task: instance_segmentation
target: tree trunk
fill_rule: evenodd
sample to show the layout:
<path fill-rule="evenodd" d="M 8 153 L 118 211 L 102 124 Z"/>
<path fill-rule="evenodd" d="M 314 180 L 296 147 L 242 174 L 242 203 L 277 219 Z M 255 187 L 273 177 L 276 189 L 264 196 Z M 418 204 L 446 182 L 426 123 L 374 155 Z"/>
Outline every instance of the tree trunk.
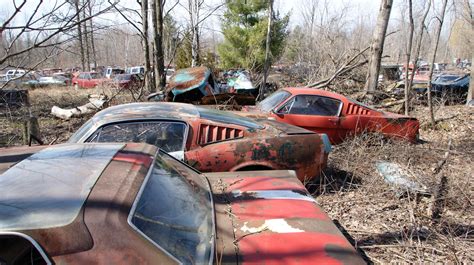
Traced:
<path fill-rule="evenodd" d="M 260 86 L 260 90 L 258 96 L 260 100 L 263 96 L 265 87 L 266 87 L 267 78 L 270 66 L 270 48 L 271 32 L 273 17 L 273 0 L 269 0 L 268 15 L 268 23 L 266 41 L 265 62 L 264 67 L 263 80 L 261 85 Z"/>
<path fill-rule="evenodd" d="M 196 0 L 189 0 L 189 10 L 191 23 L 192 39 L 191 49 L 192 53 L 192 58 L 191 67 L 194 67 L 198 65 L 200 60 L 199 55 L 199 27 L 198 23 L 199 17 L 199 8 L 198 1 Z"/>
<path fill-rule="evenodd" d="M 90 28 L 91 32 L 90 33 L 90 37 L 92 53 L 92 60 L 94 67 L 95 71 L 97 71 L 97 56 L 95 47 L 94 34 L 93 22 L 92 15 L 93 14 L 92 12 L 91 1 L 89 1 L 88 4 L 89 12 L 89 16 L 92 18 L 89 20 L 90 24 Z"/>
<path fill-rule="evenodd" d="M 87 22 L 86 20 L 83 24 L 84 27 L 83 30 L 84 35 L 85 39 L 85 55 L 86 67 L 87 71 L 90 71 L 90 58 L 89 41 L 88 27 Z M 83 17 L 86 18 L 87 16 L 86 9 L 84 5 L 83 12 Z"/>
<path fill-rule="evenodd" d="M 158 90 L 163 90 L 166 84 L 166 77 L 164 71 L 164 66 L 163 47 L 162 43 L 163 33 L 163 11 L 162 0 L 152 0 L 152 10 L 153 28 L 154 36 L 153 40 L 154 50 L 154 71 L 155 75 L 154 77 L 156 86 Z"/>
<path fill-rule="evenodd" d="M 467 101 L 466 104 L 469 104 L 470 101 L 474 99 L 474 44 L 472 41 L 471 43 L 471 66 L 470 79 L 470 83 L 467 97 Z M 465 2 L 467 13 L 466 15 L 468 20 L 470 20 L 471 26 L 471 36 L 473 36 L 474 34 L 474 20 L 472 12 L 472 8 L 469 0 L 466 0 Z"/>
<path fill-rule="evenodd" d="M 141 4 L 142 26 L 142 34 L 143 34 L 142 38 L 144 50 L 145 64 L 145 89 L 150 93 L 156 92 L 155 91 L 155 87 L 150 85 L 150 70 L 151 66 L 150 61 L 150 52 L 148 38 L 148 0 L 142 0 Z"/>
<path fill-rule="evenodd" d="M 409 84 L 408 67 L 410 62 L 410 58 L 412 47 L 413 38 L 414 30 L 414 23 L 412 9 L 412 0 L 408 0 L 409 18 L 410 27 L 409 32 L 408 43 L 406 51 L 406 58 L 405 89 L 405 115 L 409 115 L 409 101 L 410 103 L 409 95 L 409 91 L 410 93 L 408 82 Z"/>
<path fill-rule="evenodd" d="M 370 92 L 375 91 L 377 87 L 379 71 L 381 63 L 381 59 L 383 51 L 384 42 L 389 20 L 393 2 L 393 0 L 381 0 L 381 3 L 378 17 L 376 27 L 374 31 L 371 49 L 371 55 L 369 61 L 369 65 L 367 77 L 367 81 L 365 85 L 365 89 Z"/>
<path fill-rule="evenodd" d="M 79 4 L 80 0 L 76 0 L 74 1 L 77 17 L 77 27 L 80 53 L 81 57 L 81 63 L 82 71 L 85 71 L 85 61 L 84 48 L 82 34 L 82 24 L 80 23 L 81 19 L 81 15 L 80 8 Z"/>
<path fill-rule="evenodd" d="M 408 85 L 408 91 L 411 91 L 412 86 L 414 78 L 417 68 L 418 59 L 420 52 L 423 37 L 424 29 L 425 25 L 424 24 L 428 15 L 431 5 L 431 1 L 427 1 L 428 6 L 426 8 L 423 16 L 420 22 L 419 27 L 419 37 L 416 46 L 415 53 L 413 57 L 414 58 L 413 67 Z M 405 75 L 408 75 L 408 65 L 405 71 Z"/>
<path fill-rule="evenodd" d="M 430 63 L 430 69 L 428 75 L 427 93 L 428 99 L 428 106 L 430 114 L 431 125 L 435 127 L 436 120 L 435 122 L 434 112 L 432 104 L 432 100 L 431 85 L 433 73 L 434 64 L 436 60 L 436 55 L 438 47 L 441 30 L 443 25 L 444 19 L 447 3 L 448 0 L 443 0 L 442 5 L 441 13 L 440 14 L 438 18 L 437 16 L 438 23 L 439 21 L 437 28 L 436 27 L 433 41 L 434 40 L 432 49 L 432 53 Z"/>

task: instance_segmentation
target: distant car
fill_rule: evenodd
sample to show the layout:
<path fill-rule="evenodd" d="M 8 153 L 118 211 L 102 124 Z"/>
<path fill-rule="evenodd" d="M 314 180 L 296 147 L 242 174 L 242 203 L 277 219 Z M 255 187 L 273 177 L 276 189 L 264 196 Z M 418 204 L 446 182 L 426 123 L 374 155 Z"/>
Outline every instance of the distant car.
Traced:
<path fill-rule="evenodd" d="M 8 80 L 21 77 L 25 75 L 27 72 L 26 70 L 20 69 L 11 69 L 6 72 L 6 75 Z"/>
<path fill-rule="evenodd" d="M 143 66 L 133 66 L 135 67 L 131 67 L 127 69 L 126 73 L 129 74 L 144 74 L 145 72 L 145 67 Z"/>
<path fill-rule="evenodd" d="M 105 70 L 105 78 L 111 79 L 112 78 L 113 78 L 117 75 L 125 73 L 125 71 L 124 70 L 119 68 L 110 67 Z"/>
<path fill-rule="evenodd" d="M 159 147 L 203 172 L 230 171 L 241 171 L 271 169 L 291 169 L 296 171 L 299 179 L 305 181 L 313 179 L 319 176 L 321 170 L 326 166 L 328 154 L 331 150 L 331 146 L 326 136 L 293 126 L 269 120 L 256 120 L 239 116 L 229 112 L 219 111 L 182 103 L 152 102 L 154 103 L 136 103 L 120 105 L 108 108 L 98 113 L 88 121 L 69 139 L 69 143 L 98 142 L 145 142 Z"/>
<path fill-rule="evenodd" d="M 258 264 L 315 264 L 365 264 L 363 260 L 327 215 L 316 203 L 292 171 L 256 171 L 250 172 L 202 174 L 150 145 L 117 143 L 113 144 L 84 144 L 58 145 L 42 149 L 5 171 L 0 177 L 0 264 Z M 23 154 L 3 149 L 0 153 L 0 163 Z"/>
<path fill-rule="evenodd" d="M 284 88 L 274 93 L 256 105 L 244 107 L 243 112 L 237 113 L 246 116 L 263 118 L 268 117 L 278 121 L 298 126 L 315 132 L 327 134 L 333 144 L 341 143 L 348 137 L 364 133 L 380 133 L 387 137 L 394 138 L 404 139 L 415 143 L 419 137 L 419 121 L 415 118 L 374 109 L 340 94 L 318 89 L 308 88 Z"/>
<path fill-rule="evenodd" d="M 62 76 L 48 76 L 46 77 L 40 77 L 38 80 L 38 84 L 36 85 L 42 87 L 51 86 L 67 86 L 70 82 L 70 80 Z"/>
<path fill-rule="evenodd" d="M 113 83 L 112 83 L 114 87 L 126 89 L 138 89 L 144 86 L 144 77 L 140 74 L 117 74 L 113 79 Z"/>
<path fill-rule="evenodd" d="M 433 96 L 441 98 L 446 100 L 452 103 L 459 103 L 457 102 L 465 103 L 467 98 L 467 94 L 469 89 L 470 75 L 461 75 L 445 74 L 437 77 L 431 84 L 431 91 Z"/>
<path fill-rule="evenodd" d="M 76 89 L 79 88 L 93 88 L 100 84 L 104 83 L 106 80 L 103 76 L 96 72 L 80 72 L 78 76 L 73 78 L 72 80 L 72 84 L 74 85 Z"/>

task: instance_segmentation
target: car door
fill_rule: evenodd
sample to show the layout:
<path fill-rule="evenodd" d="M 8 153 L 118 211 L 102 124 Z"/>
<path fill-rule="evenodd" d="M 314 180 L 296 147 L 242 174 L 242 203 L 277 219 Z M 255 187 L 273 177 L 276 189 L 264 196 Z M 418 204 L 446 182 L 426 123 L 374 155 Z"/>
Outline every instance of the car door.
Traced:
<path fill-rule="evenodd" d="M 89 136 L 85 142 L 131 142 L 146 143 L 154 145 L 174 156 L 176 159 L 184 160 L 185 145 L 188 132 L 188 127 L 186 123 L 178 121 L 146 120 L 142 121 L 127 121 L 116 123 L 107 124 L 102 126 Z"/>
<path fill-rule="evenodd" d="M 315 132 L 327 134 L 331 141 L 332 142 L 338 142 L 340 137 L 340 115 L 342 108 L 342 102 L 339 100 L 327 97 L 312 95 L 296 95 L 275 111 L 276 115 L 275 116 L 276 120 L 301 127 Z"/>

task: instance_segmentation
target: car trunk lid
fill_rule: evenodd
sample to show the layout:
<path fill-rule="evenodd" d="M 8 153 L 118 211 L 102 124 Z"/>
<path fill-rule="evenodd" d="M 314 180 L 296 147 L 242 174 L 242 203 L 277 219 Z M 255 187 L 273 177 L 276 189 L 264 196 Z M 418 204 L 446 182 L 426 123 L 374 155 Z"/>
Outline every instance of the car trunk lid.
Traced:
<path fill-rule="evenodd" d="M 223 263 L 237 262 L 251 264 L 306 264 L 310 263 L 335 264 L 345 263 L 350 264 L 361 264 L 365 263 L 323 210 L 316 203 L 296 177 L 293 171 L 251 171 L 231 173 L 205 173 L 206 177 L 210 180 L 216 208 L 217 244 L 217 257 L 221 259 Z"/>

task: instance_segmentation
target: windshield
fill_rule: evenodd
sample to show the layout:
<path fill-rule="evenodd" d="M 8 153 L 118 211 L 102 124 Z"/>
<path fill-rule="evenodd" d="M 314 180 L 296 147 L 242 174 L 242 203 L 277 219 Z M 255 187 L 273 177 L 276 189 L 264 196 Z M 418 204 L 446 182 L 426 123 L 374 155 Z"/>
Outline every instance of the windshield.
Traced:
<path fill-rule="evenodd" d="M 129 223 L 144 234 L 150 240 L 167 252 L 180 262 L 184 264 L 208 264 L 212 262 L 212 256 L 214 237 L 214 232 L 212 202 L 210 190 L 206 179 L 191 169 L 165 154 L 161 154 L 156 159 L 150 175 L 146 179 L 139 193 L 129 216 Z"/>
<path fill-rule="evenodd" d="M 264 127 L 253 120 L 249 118 L 230 113 L 230 112 L 221 111 L 205 108 L 200 107 L 196 107 L 200 114 L 201 118 L 206 119 L 217 122 L 224 123 L 233 124 L 246 127 L 250 129 L 263 129 Z"/>
<path fill-rule="evenodd" d="M 257 106 L 261 111 L 265 112 L 269 112 L 279 105 L 282 102 L 292 95 L 288 92 L 283 90 L 281 90 L 272 94 L 268 97 L 259 103 Z"/>

